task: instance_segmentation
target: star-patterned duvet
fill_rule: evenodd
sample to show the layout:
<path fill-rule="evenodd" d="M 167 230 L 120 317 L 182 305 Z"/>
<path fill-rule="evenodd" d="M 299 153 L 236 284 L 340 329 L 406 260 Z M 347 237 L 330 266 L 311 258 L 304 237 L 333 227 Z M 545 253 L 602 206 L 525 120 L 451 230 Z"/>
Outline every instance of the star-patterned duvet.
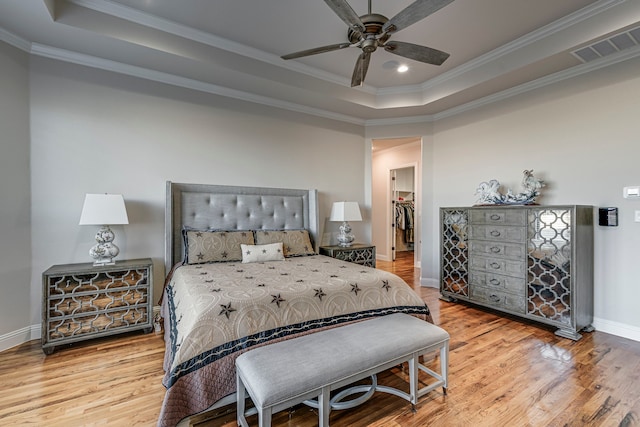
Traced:
<path fill-rule="evenodd" d="M 225 396 L 235 392 L 235 358 L 241 353 L 254 347 L 367 318 L 400 312 L 412 314 L 431 322 L 428 306 L 402 279 L 392 273 L 319 255 L 313 255 L 276 261 L 244 264 L 240 262 L 186 265 L 176 268 L 165 288 L 163 302 L 166 347 L 163 383 L 167 389 L 158 426 L 174 426 L 184 417 L 203 411 Z"/>

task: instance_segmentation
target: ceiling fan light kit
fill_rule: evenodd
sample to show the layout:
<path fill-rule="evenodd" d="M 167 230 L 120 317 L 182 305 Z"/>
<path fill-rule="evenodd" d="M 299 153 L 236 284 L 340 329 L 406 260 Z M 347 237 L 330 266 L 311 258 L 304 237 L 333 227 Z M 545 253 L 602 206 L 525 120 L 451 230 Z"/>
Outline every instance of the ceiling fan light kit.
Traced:
<path fill-rule="evenodd" d="M 391 35 L 425 18 L 453 1 L 454 0 L 417 0 L 390 19 L 380 14 L 371 13 L 371 0 L 368 3 L 368 14 L 359 17 L 345 0 L 324 0 L 327 4 L 348 26 L 348 43 L 340 43 L 301 51 L 282 56 L 285 60 L 297 58 L 343 49 L 349 47 L 359 47 L 362 51 L 356 62 L 352 76 L 351 87 L 359 86 L 363 84 L 370 63 L 370 55 L 380 47 L 388 52 L 417 61 L 434 65 L 440 65 L 448 58 L 450 54 L 429 47 L 398 41 L 388 41 Z"/>

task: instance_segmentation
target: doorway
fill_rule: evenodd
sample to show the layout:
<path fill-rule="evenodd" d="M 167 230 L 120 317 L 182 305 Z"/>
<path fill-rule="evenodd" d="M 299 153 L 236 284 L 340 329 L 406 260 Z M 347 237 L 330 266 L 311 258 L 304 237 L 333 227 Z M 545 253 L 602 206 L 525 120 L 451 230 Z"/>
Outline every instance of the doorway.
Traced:
<path fill-rule="evenodd" d="M 392 211 L 391 214 L 392 221 L 391 226 L 391 255 L 392 261 L 395 261 L 399 255 L 403 258 L 414 257 L 415 237 L 415 167 L 411 166 L 390 170 L 391 206 Z"/>
<path fill-rule="evenodd" d="M 372 139 L 371 174 L 371 194 L 372 242 L 376 247 L 376 257 L 381 261 L 393 262 L 401 256 L 414 267 L 420 268 L 421 245 L 420 232 L 420 214 L 422 141 L 422 137 L 405 137 L 393 139 Z M 413 213 L 410 219 L 413 233 L 406 229 L 407 217 L 396 219 L 396 207 L 401 214 L 400 209 L 405 209 L 399 202 L 413 202 L 408 204 Z M 406 260 L 407 256 L 412 259 Z"/>

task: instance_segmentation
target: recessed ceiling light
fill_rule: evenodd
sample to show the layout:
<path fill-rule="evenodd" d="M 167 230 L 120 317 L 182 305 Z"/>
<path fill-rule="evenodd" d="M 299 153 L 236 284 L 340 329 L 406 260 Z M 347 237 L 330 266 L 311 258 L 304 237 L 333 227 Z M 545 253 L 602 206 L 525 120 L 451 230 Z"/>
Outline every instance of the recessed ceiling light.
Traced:
<path fill-rule="evenodd" d="M 407 71 L 408 71 L 409 67 L 406 65 L 399 65 L 397 69 L 397 70 L 399 73 L 403 73 Z"/>

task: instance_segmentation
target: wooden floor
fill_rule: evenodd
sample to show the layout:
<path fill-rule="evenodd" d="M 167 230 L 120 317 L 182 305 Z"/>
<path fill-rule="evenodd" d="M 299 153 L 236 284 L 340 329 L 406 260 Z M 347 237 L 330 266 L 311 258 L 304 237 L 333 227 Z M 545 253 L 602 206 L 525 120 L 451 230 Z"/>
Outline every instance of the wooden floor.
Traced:
<path fill-rule="evenodd" d="M 551 329 L 509 318 L 469 306 L 441 301 L 436 289 L 419 287 L 419 271 L 413 268 L 412 261 L 400 256 L 396 262 L 379 262 L 378 267 L 399 274 L 420 293 L 431 309 L 435 323 L 446 329 L 451 335 L 449 389 L 446 398 L 439 389 L 422 398 L 414 414 L 407 402 L 395 396 L 379 393 L 357 409 L 331 412 L 331 425 L 335 427 L 360 426 L 640 426 L 640 343 L 599 332 L 588 333 L 578 342 L 556 337 Z M 164 346 L 160 335 L 138 333 L 77 344 L 45 357 L 36 340 L 0 353 L 0 426 L 152 426 L 156 423 L 164 393 L 161 383 Z M 292 413 L 278 413 L 273 425 L 292 426 L 317 426 L 316 413 L 307 407 L 296 407 Z M 230 409 L 216 418 L 202 416 L 197 426 L 235 426 L 235 413 Z M 401 384 L 405 375 L 395 368 L 380 375 L 379 382 L 386 384 Z"/>

